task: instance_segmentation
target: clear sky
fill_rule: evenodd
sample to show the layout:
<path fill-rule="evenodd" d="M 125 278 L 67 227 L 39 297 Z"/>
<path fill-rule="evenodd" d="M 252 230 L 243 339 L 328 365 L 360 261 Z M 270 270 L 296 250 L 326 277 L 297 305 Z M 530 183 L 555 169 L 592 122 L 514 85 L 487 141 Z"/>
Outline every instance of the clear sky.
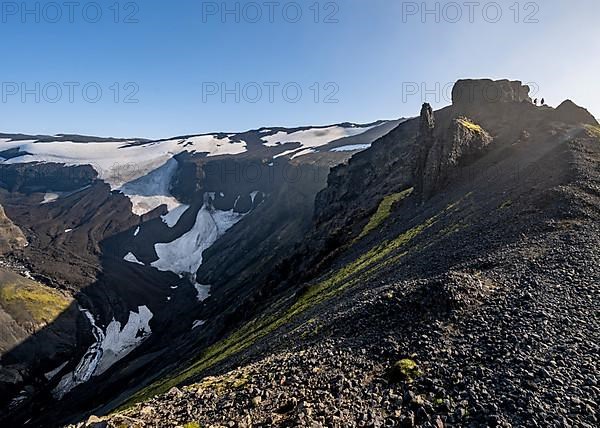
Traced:
<path fill-rule="evenodd" d="M 156 0 L 69 2 L 57 1 L 1 2 L 0 31 L 0 72 L 2 87 L 0 102 L 0 132 L 47 133 L 76 133 L 106 136 L 135 136 L 153 138 L 214 131 L 238 131 L 265 126 L 316 125 L 348 121 L 362 122 L 416 115 L 426 94 L 419 87 L 435 92 L 426 97 L 436 108 L 448 104 L 445 87 L 456 79 L 471 77 L 510 78 L 532 83 L 538 97 L 555 106 L 568 97 L 600 117 L 600 25 L 600 0 L 498 1 L 502 17 L 492 2 L 482 1 L 471 9 L 462 2 L 426 2 L 432 12 L 422 18 L 421 2 L 403 2 L 399 0 L 277 1 L 205 2 L 197 0 L 161 1 Z M 223 16 L 224 5 L 233 12 Z M 222 100 L 222 84 L 228 91 Z"/>

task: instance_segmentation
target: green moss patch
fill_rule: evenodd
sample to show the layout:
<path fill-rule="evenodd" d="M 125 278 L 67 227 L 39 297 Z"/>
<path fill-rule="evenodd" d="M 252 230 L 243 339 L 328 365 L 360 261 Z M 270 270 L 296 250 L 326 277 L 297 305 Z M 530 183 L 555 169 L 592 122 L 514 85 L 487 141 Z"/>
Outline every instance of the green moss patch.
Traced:
<path fill-rule="evenodd" d="M 58 291 L 22 277 L 5 272 L 0 277 L 0 305 L 12 316 L 18 320 L 24 321 L 28 319 L 38 324 L 52 322 L 63 312 L 67 309 L 73 300 Z"/>
<path fill-rule="evenodd" d="M 390 216 L 392 207 L 396 203 L 408 197 L 412 193 L 413 189 L 412 187 L 401 192 L 392 194 L 385 197 L 380 203 L 375 213 L 371 217 L 369 221 L 365 226 L 357 238 L 357 240 L 361 239 L 377 228 Z"/>
<path fill-rule="evenodd" d="M 394 382 L 405 382 L 410 383 L 419 377 L 423 375 L 417 364 L 414 360 L 406 358 L 398 361 L 392 366 L 390 373 L 390 379 Z"/>
<path fill-rule="evenodd" d="M 456 120 L 459 124 L 468 129 L 475 132 L 482 133 L 484 132 L 483 128 L 479 125 L 478 125 L 466 118 L 460 118 Z"/>

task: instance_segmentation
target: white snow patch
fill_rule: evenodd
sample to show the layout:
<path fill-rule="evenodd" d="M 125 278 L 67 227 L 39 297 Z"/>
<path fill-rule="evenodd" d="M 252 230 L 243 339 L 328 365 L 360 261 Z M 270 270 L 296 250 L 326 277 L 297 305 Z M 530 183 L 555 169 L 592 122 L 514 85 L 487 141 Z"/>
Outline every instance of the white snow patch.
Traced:
<path fill-rule="evenodd" d="M 161 216 L 162 221 L 168 226 L 172 228 L 176 225 L 180 218 L 187 210 L 191 206 L 182 204 L 170 211 L 168 214 Z"/>
<path fill-rule="evenodd" d="M 65 233 L 69 233 L 73 231 L 73 229 L 69 228 L 70 229 L 65 229 L 64 231 Z"/>
<path fill-rule="evenodd" d="M 88 381 L 93 374 L 102 356 L 100 343 L 104 338 L 104 332 L 97 326 L 91 313 L 86 310 L 80 309 L 89 321 L 91 325 L 95 341 L 88 349 L 74 370 L 74 371 L 63 376 L 59 383 L 52 391 L 52 395 L 57 399 L 61 399 L 71 390 L 77 386 Z"/>
<path fill-rule="evenodd" d="M 202 262 L 202 253 L 209 247 L 232 226 L 242 219 L 243 214 L 236 213 L 232 210 L 228 211 L 220 211 L 209 208 L 205 204 L 198 212 L 195 223 L 191 230 L 170 243 L 155 243 L 155 251 L 159 258 L 151 265 L 160 270 L 173 272 L 181 276 L 188 274 L 194 276 Z"/>
<path fill-rule="evenodd" d="M 196 283 L 194 283 L 197 293 L 197 297 L 198 301 L 202 302 L 210 297 L 210 292 L 211 286 L 209 285 L 203 285 Z"/>
<path fill-rule="evenodd" d="M 96 376 L 102 374 L 115 363 L 127 355 L 149 337 L 151 333 L 149 322 L 153 316 L 152 312 L 145 306 L 139 306 L 137 313 L 130 310 L 128 321 L 122 329 L 121 323 L 113 319 L 108 326 L 106 330 L 105 337 L 101 344 L 102 355 L 94 374 Z"/>
<path fill-rule="evenodd" d="M 44 194 L 44 198 L 42 202 L 39 204 L 44 204 L 51 203 L 55 201 L 60 198 L 67 197 L 80 192 L 92 186 L 89 185 L 72 191 L 64 192 L 48 192 Z"/>
<path fill-rule="evenodd" d="M 205 324 L 207 322 L 204 320 L 195 320 L 193 323 L 192 329 L 194 329 L 201 326 Z"/>
<path fill-rule="evenodd" d="M 292 155 L 291 159 L 294 159 L 298 157 L 316 152 L 316 150 L 314 149 L 308 148 L 310 149 L 304 149 Z"/>
<path fill-rule="evenodd" d="M 144 266 L 144 263 L 143 263 L 137 259 L 137 257 L 132 253 L 130 252 L 124 256 L 124 260 L 129 262 L 138 264 Z"/>
<path fill-rule="evenodd" d="M 94 318 L 88 310 L 82 310 L 90 322 L 96 342 L 90 346 L 74 371 L 65 375 L 61 380 L 58 385 L 51 393 L 59 400 L 74 387 L 88 381 L 91 377 L 102 374 L 115 363 L 130 353 L 150 336 L 151 332 L 149 322 L 153 316 L 152 312 L 145 306 L 138 306 L 138 313 L 130 311 L 127 323 L 121 329 L 121 323 L 113 319 L 104 332 L 96 324 Z"/>
<path fill-rule="evenodd" d="M 60 195 L 57 193 L 45 193 L 43 201 L 42 200 L 41 204 L 45 204 L 50 203 L 56 201 L 59 197 Z"/>
<path fill-rule="evenodd" d="M 337 152 L 356 151 L 360 151 L 365 150 L 371 147 L 371 144 L 355 144 L 353 145 L 347 145 L 334 148 L 329 151 L 333 152 Z"/>
<path fill-rule="evenodd" d="M 254 191 L 250 193 L 250 195 L 253 205 L 255 200 L 255 199 L 258 194 L 258 193 L 262 193 L 262 194 L 264 198 L 264 193 L 258 191 Z"/>

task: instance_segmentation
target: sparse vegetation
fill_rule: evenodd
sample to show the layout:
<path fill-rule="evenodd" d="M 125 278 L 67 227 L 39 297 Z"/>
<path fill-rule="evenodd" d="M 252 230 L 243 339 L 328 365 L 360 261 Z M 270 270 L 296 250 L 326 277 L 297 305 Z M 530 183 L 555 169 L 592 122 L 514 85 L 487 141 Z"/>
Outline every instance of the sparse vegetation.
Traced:
<path fill-rule="evenodd" d="M 398 361 L 393 365 L 391 371 L 390 376 L 392 381 L 399 382 L 406 382 L 410 383 L 423 374 L 418 367 L 417 363 L 411 359 L 406 358 Z"/>
<path fill-rule="evenodd" d="M 197 422 L 190 422 L 183 425 L 183 428 L 201 428 L 200 424 Z"/>
<path fill-rule="evenodd" d="M 586 129 L 589 135 L 598 139 L 600 139 L 600 126 L 586 125 Z"/>
<path fill-rule="evenodd" d="M 140 401 L 165 392 L 191 378 L 201 375 L 204 371 L 218 363 L 248 348 L 258 341 L 279 328 L 287 324 L 297 316 L 314 306 L 326 301 L 358 283 L 367 279 L 382 269 L 396 263 L 408 254 L 408 245 L 424 231 L 434 225 L 442 214 L 454 211 L 461 205 L 464 200 L 471 196 L 471 191 L 458 200 L 450 204 L 440 213 L 405 231 L 392 240 L 387 240 L 372 248 L 352 262 L 339 268 L 323 280 L 308 287 L 287 310 L 283 310 L 257 318 L 247 323 L 227 337 L 209 347 L 201 354 L 199 359 L 194 362 L 186 369 L 174 375 L 168 375 L 152 384 L 135 394 L 122 406 L 117 410 L 123 410 Z"/>
<path fill-rule="evenodd" d="M 121 409 L 125 408 L 144 399 L 167 391 L 172 387 L 178 385 L 231 356 L 248 348 L 253 344 L 270 333 L 288 323 L 295 317 L 312 307 L 327 300 L 358 282 L 371 276 L 378 270 L 387 265 L 385 259 L 404 247 L 425 230 L 435 223 L 437 217 L 433 217 L 401 234 L 391 241 L 385 241 L 367 252 L 354 261 L 340 268 L 324 280 L 309 287 L 285 313 L 277 313 L 251 321 L 224 339 L 207 348 L 198 360 L 186 369 L 173 377 L 168 377 L 153 384 L 134 395 Z M 406 251 L 394 256 L 395 260 L 406 255 Z"/>
<path fill-rule="evenodd" d="M 226 375 L 215 377 L 207 377 L 200 383 L 196 387 L 204 389 L 209 389 L 213 390 L 219 394 L 225 391 L 229 391 L 240 388 L 247 384 L 249 380 L 248 376 L 242 372 L 234 372 L 234 373 Z"/>
<path fill-rule="evenodd" d="M 483 128 L 466 118 L 460 118 L 456 120 L 459 124 L 472 131 L 481 133 L 484 132 Z"/>
<path fill-rule="evenodd" d="M 413 187 L 410 188 L 398 193 L 394 193 L 385 197 L 380 203 L 377 209 L 356 239 L 357 240 L 361 239 L 377 228 L 388 218 L 391 213 L 392 206 L 396 203 L 406 198 L 413 192 Z"/>
<path fill-rule="evenodd" d="M 4 275 L 0 277 L 0 305 L 10 313 L 15 314 L 17 318 L 21 315 L 31 319 L 36 323 L 49 323 L 56 319 L 60 314 L 68 308 L 72 300 L 58 291 L 32 281 L 16 276 L 5 277 Z"/>

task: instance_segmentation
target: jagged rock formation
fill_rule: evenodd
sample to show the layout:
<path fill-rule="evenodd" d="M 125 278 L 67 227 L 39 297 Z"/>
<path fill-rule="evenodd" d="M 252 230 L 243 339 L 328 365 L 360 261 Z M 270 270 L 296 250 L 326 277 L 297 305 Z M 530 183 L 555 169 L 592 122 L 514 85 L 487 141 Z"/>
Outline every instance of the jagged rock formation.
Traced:
<path fill-rule="evenodd" d="M 420 129 L 416 144 L 418 152 L 415 176 L 415 187 L 416 193 L 423 201 L 429 198 L 434 193 L 443 189 L 451 173 L 458 167 L 467 165 L 471 161 L 482 155 L 484 150 L 491 144 L 492 138 L 483 128 L 466 118 L 457 118 L 452 121 L 449 129 L 436 132 L 435 123 L 431 106 L 424 104 L 420 117 Z"/>
<path fill-rule="evenodd" d="M 452 104 L 457 108 L 466 108 L 470 109 L 485 108 L 490 104 L 511 103 L 531 102 L 529 95 L 530 88 L 519 81 L 500 80 L 496 81 L 488 79 L 469 79 L 457 81 L 452 90 Z"/>
<path fill-rule="evenodd" d="M 16 249 L 22 248 L 27 245 L 27 240 L 21 230 L 7 217 L 3 207 L 0 204 L 0 255 L 10 252 Z"/>

